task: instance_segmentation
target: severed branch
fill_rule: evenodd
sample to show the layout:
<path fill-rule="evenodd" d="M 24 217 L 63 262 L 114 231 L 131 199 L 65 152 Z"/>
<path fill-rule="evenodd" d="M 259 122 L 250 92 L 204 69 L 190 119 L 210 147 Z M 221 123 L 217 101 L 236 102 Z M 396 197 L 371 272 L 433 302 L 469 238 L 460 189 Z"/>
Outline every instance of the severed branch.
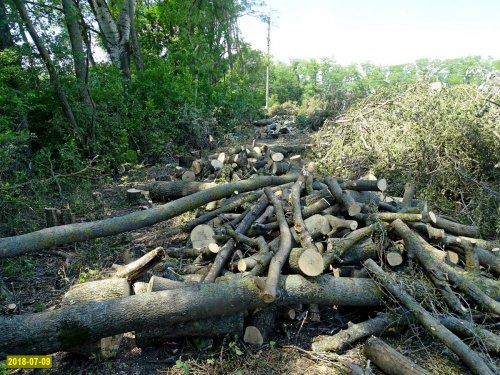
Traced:
<path fill-rule="evenodd" d="M 275 213 L 280 229 L 279 249 L 278 250 L 270 262 L 268 276 L 262 296 L 264 302 L 271 303 L 275 301 L 277 294 L 277 285 L 281 270 L 287 259 L 291 249 L 292 243 L 292 237 L 284 213 L 281 203 L 269 188 L 265 188 L 264 191 L 269 201 L 275 207 Z"/>
<path fill-rule="evenodd" d="M 386 290 L 407 308 L 411 311 L 414 317 L 434 336 L 457 355 L 469 368 L 474 374 L 481 375 L 493 375 L 493 372 L 484 361 L 480 355 L 463 342 L 454 334 L 445 327 L 427 311 L 412 297 L 406 292 L 402 286 L 389 279 L 384 271 L 373 261 L 373 260 L 369 259 L 363 263 L 376 280 L 382 284 Z"/>

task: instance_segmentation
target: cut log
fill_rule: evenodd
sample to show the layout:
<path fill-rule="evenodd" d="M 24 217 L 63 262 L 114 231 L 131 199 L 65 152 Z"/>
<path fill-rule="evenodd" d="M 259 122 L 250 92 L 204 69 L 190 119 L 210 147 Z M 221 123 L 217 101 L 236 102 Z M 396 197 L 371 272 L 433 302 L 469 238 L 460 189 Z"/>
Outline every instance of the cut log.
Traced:
<path fill-rule="evenodd" d="M 132 287 L 134 296 L 135 295 L 140 294 L 147 293 L 148 287 L 148 283 L 144 282 L 135 282 Z"/>
<path fill-rule="evenodd" d="M 474 374 L 481 375 L 493 375 L 493 372 L 484 361 L 478 353 L 473 350 L 439 322 L 405 291 L 401 285 L 389 280 L 386 276 L 385 273 L 373 260 L 370 259 L 365 262 L 365 266 L 374 276 L 391 294 L 395 298 L 411 311 L 413 315 L 429 332 L 432 335 L 438 339 L 461 359 L 469 368 Z"/>
<path fill-rule="evenodd" d="M 329 224 L 331 228 L 331 231 L 326 235 L 330 236 L 334 234 L 340 230 L 345 228 L 350 230 L 353 231 L 357 229 L 358 225 L 358 223 L 354 220 L 346 220 L 338 218 L 332 215 L 325 215 L 323 216 L 327 219 Z"/>
<path fill-rule="evenodd" d="M 181 180 L 187 182 L 192 182 L 196 180 L 196 176 L 194 172 L 190 170 L 186 170 L 182 175 Z"/>
<path fill-rule="evenodd" d="M 456 265 L 458 264 L 460 260 L 459 256 L 456 252 L 448 250 L 447 252 L 446 250 L 446 260 L 451 263 L 451 264 Z"/>
<path fill-rule="evenodd" d="M 328 269 L 329 266 L 336 260 L 341 261 L 342 257 L 347 250 L 353 246 L 358 242 L 366 237 L 370 236 L 373 231 L 373 226 L 368 226 L 354 231 L 345 237 L 341 239 L 334 239 L 332 238 L 328 239 L 327 252 L 323 256 L 324 269 Z"/>
<path fill-rule="evenodd" d="M 441 216 L 436 215 L 436 220 L 434 224 L 435 227 L 444 229 L 447 232 L 458 236 L 475 237 L 480 237 L 479 228 L 476 226 L 470 226 L 457 223 L 446 219 Z"/>
<path fill-rule="evenodd" d="M 363 348 L 365 356 L 370 360 L 388 375 L 430 375 L 430 373 L 418 365 L 401 354 L 383 341 L 373 335 L 372 337 L 367 340 Z"/>
<path fill-rule="evenodd" d="M 62 300 L 62 306 L 68 306 L 81 303 L 87 301 L 107 301 L 123 297 L 131 296 L 131 289 L 129 283 L 124 279 L 106 279 L 97 281 L 89 282 L 72 286 L 64 296 Z M 109 358 L 113 357 L 117 354 L 123 335 L 119 333 L 108 337 L 101 337 L 93 342 L 76 342 L 66 350 L 69 352 L 85 355 L 90 355 L 95 352 L 102 358 Z"/>
<path fill-rule="evenodd" d="M 415 192 L 416 188 L 414 183 L 410 182 L 405 184 L 405 187 L 403 195 L 402 203 L 403 207 L 409 207 L 411 206 L 411 202 L 415 194 Z"/>
<path fill-rule="evenodd" d="M 290 163 L 289 170 L 298 173 L 303 169 L 304 165 L 303 160 L 301 155 L 294 155 L 289 158 L 289 165 Z"/>
<path fill-rule="evenodd" d="M 347 192 L 343 192 L 336 179 L 332 177 L 326 177 L 325 181 L 331 193 L 335 198 L 339 202 L 345 207 L 350 217 L 357 215 L 361 212 L 361 205 L 355 202 L 351 196 Z"/>
<path fill-rule="evenodd" d="M 150 280 L 147 286 L 146 292 L 149 293 L 167 290 L 177 289 L 186 287 L 190 285 L 190 283 L 172 280 L 153 275 Z"/>
<path fill-rule="evenodd" d="M 304 222 L 306 228 L 308 232 L 313 233 L 320 233 L 323 235 L 327 235 L 330 231 L 330 227 L 327 218 L 319 214 L 315 214 L 305 219 Z"/>
<path fill-rule="evenodd" d="M 114 277 L 123 278 L 127 280 L 132 283 L 139 278 L 150 269 L 160 262 L 165 256 L 165 250 L 161 247 L 157 247 L 146 254 L 140 258 L 124 266 L 120 266 Z"/>
<path fill-rule="evenodd" d="M 126 195 L 128 203 L 134 205 L 139 203 L 142 197 L 143 191 L 138 189 L 133 188 L 126 190 Z"/>
<path fill-rule="evenodd" d="M 249 322 L 245 329 L 245 332 L 243 337 L 243 341 L 249 344 L 261 346 L 267 339 L 269 335 L 273 329 L 276 316 L 278 311 L 276 306 L 272 306 L 257 310 L 251 315 Z"/>
<path fill-rule="evenodd" d="M 206 318 L 232 312 L 242 311 L 267 306 L 262 300 L 260 291 L 255 278 L 247 278 L 240 280 L 225 281 L 215 284 L 198 284 L 181 289 L 136 295 L 124 298 L 96 302 L 94 301 L 84 302 L 56 310 L 27 315 L 0 317 L 0 322 L 3 332 L 0 336 L 0 353 L 19 354 L 45 354 L 67 349 L 86 341 L 95 341 L 101 338 L 121 333 Z M 277 304 L 287 306 L 302 303 L 316 303 L 324 305 L 353 306 L 377 306 L 382 302 L 382 295 L 376 284 L 367 279 L 335 278 L 323 275 L 309 281 L 300 276 L 292 275 L 280 278 L 278 286 L 279 296 Z"/>
<path fill-rule="evenodd" d="M 203 224 L 197 226 L 191 231 L 190 238 L 192 245 L 194 249 L 199 249 L 208 248 L 210 244 L 216 243 L 214 237 L 215 233 L 211 226 Z M 216 252 L 218 252 L 218 248 L 217 250 Z"/>
<path fill-rule="evenodd" d="M 307 249 L 301 248 L 295 248 L 291 250 L 289 257 L 289 265 L 291 269 L 297 273 L 307 276 L 317 276 L 321 274 L 323 270 L 323 259 L 320 253 L 314 249 L 308 248 Z"/>
<path fill-rule="evenodd" d="M 271 152 L 271 159 L 275 162 L 280 162 L 284 160 L 284 155 L 282 153 L 278 152 Z"/>
<path fill-rule="evenodd" d="M 64 208 L 62 209 L 61 210 L 60 221 L 62 225 L 72 224 L 75 223 L 76 219 L 75 214 L 68 208 Z"/>
<path fill-rule="evenodd" d="M 288 162 L 280 161 L 278 162 L 273 162 L 271 170 L 271 173 L 274 175 L 282 175 L 287 173 L 289 169 L 289 164 Z"/>
<path fill-rule="evenodd" d="M 362 264 L 365 260 L 370 259 L 377 259 L 378 255 L 378 251 L 376 246 L 371 237 L 367 237 L 354 244 L 347 249 L 342 255 L 340 259 L 342 261 L 338 264 L 344 265 L 357 264 Z M 338 239 L 331 239 L 330 250 L 335 246 L 343 246 L 343 237 Z M 338 245 L 334 244 L 338 243 Z"/>
<path fill-rule="evenodd" d="M 356 324 L 349 324 L 347 329 L 342 330 L 334 335 L 315 338 L 312 344 L 312 350 L 316 352 L 324 352 L 329 351 L 340 352 L 345 350 L 357 342 L 372 335 L 384 333 L 388 328 L 398 324 L 399 319 L 392 315 L 385 313 L 380 313 L 375 318 Z"/>
<path fill-rule="evenodd" d="M 311 322 L 320 322 L 321 320 L 320 312 L 318 304 L 310 304 L 309 309 L 309 318 Z"/>
<path fill-rule="evenodd" d="M 47 228 L 52 227 L 59 225 L 58 215 L 57 211 L 59 211 L 55 208 L 44 208 L 44 210 L 46 221 L 46 226 Z"/>
<path fill-rule="evenodd" d="M 235 240 L 231 238 L 230 240 L 225 243 L 217 255 L 207 275 L 204 280 L 205 283 L 214 282 L 221 272 L 224 267 L 229 261 L 235 248 Z M 269 204 L 268 200 L 265 194 L 263 194 L 252 208 L 245 214 L 241 216 L 243 218 L 236 228 L 236 232 L 243 234 L 247 232 L 257 217 L 261 215 Z"/>
<path fill-rule="evenodd" d="M 500 303 L 496 301 L 481 290 L 470 276 L 451 267 L 446 264 L 435 259 L 433 254 L 436 249 L 430 245 L 416 233 L 411 230 L 401 220 L 395 220 L 391 225 L 398 235 L 404 240 L 409 256 L 416 257 L 429 274 L 433 275 L 443 283 L 448 280 L 477 303 L 494 314 L 500 315 Z"/>
<path fill-rule="evenodd" d="M 188 181 L 163 181 L 154 183 L 150 187 L 150 195 L 153 200 L 161 202 L 165 202 L 169 200 L 190 195 L 195 193 L 205 191 L 218 185 L 211 183 Z M 190 172 L 194 174 L 191 170 Z"/>
<path fill-rule="evenodd" d="M 396 267 L 399 266 L 403 263 L 403 259 L 402 254 L 396 251 L 387 251 L 385 255 L 386 262 L 392 267 Z"/>
<path fill-rule="evenodd" d="M 242 312 L 224 314 L 206 319 L 194 320 L 160 327 L 156 327 L 138 331 L 135 334 L 135 341 L 138 347 L 143 348 L 162 344 L 167 341 L 177 338 L 192 337 L 222 337 L 229 335 L 232 337 L 237 336 L 241 337 L 243 333 L 244 321 L 244 313 Z"/>
<path fill-rule="evenodd" d="M 344 190 L 367 191 L 377 191 L 384 192 L 387 188 L 387 182 L 384 178 L 379 180 L 358 180 L 344 181 L 340 183 L 340 187 Z"/>
<path fill-rule="evenodd" d="M 214 159 L 216 160 L 212 160 L 210 163 L 214 171 L 218 171 L 222 170 L 223 166 L 223 161 L 222 161 L 219 159 Z"/>

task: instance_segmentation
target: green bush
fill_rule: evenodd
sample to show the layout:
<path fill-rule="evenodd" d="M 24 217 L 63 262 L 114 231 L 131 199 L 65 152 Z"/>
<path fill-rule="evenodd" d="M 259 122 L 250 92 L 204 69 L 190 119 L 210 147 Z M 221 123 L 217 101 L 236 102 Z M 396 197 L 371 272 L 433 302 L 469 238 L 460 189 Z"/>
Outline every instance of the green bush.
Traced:
<path fill-rule="evenodd" d="M 433 91 L 428 84 L 422 84 L 403 91 L 394 89 L 380 91 L 351 108 L 339 121 L 329 120 L 316 135 L 316 159 L 321 169 L 343 178 L 355 178 L 369 172 L 388 180 L 391 194 L 401 196 L 406 181 L 416 181 L 418 198 L 427 200 L 434 210 L 458 217 L 464 221 L 480 225 L 484 236 L 491 237 L 500 236 L 499 213 L 500 169 L 494 165 L 500 161 L 499 141 L 496 135 L 500 130 L 500 108 L 485 99 L 476 87 L 460 85 Z"/>

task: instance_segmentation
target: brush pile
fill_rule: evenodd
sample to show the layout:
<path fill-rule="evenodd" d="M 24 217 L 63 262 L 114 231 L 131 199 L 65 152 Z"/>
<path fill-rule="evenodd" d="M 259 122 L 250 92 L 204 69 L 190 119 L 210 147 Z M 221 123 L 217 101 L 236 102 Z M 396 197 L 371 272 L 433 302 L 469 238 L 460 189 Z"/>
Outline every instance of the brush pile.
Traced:
<path fill-rule="evenodd" d="M 63 225 L 16 237 L 0 239 L 0 256 L 5 257 L 36 251 L 56 244 L 86 240 L 148 226 L 198 208 L 197 218 L 168 231 L 165 237 L 182 232 L 190 233 L 189 240 L 181 247 L 167 243 L 128 265 L 115 266 L 110 278 L 74 286 L 65 297 L 61 309 L 29 315 L 13 315 L 0 318 L 5 333 L 0 338 L 0 353 L 50 353 L 61 350 L 83 352 L 99 351 L 103 357 L 116 354 L 122 333 L 134 331 L 137 346 L 144 347 L 179 337 L 214 337 L 237 333 L 248 344 L 262 345 L 272 333 L 277 319 L 294 319 L 297 310 L 307 310 L 309 320 L 321 321 L 320 310 L 341 306 L 361 306 L 381 312 L 375 318 L 349 327 L 331 336 L 317 337 L 312 344 L 312 351 L 341 351 L 358 341 L 369 338 L 364 347 L 366 356 L 386 373 L 427 373 L 381 340 L 369 336 L 382 334 L 392 328 L 420 324 L 452 351 L 474 374 L 495 374 L 497 370 L 488 353 L 495 355 L 500 352 L 500 337 L 476 323 L 494 322 L 500 316 L 499 289 L 500 260 L 496 243 L 480 239 L 479 229 L 428 211 L 426 202 L 413 199 L 415 192 L 414 184 L 407 184 L 403 197 L 386 196 L 387 181 L 370 175 L 353 181 L 318 175 L 312 166 L 304 167 L 298 148 L 255 145 L 228 150 L 203 158 L 195 158 L 189 162 L 181 161 L 180 180 L 158 181 L 148 190 L 153 201 L 170 202 L 120 217 L 89 223 Z M 437 290 L 444 302 L 430 311 L 426 301 L 411 286 L 423 282 L 402 277 L 417 267 L 427 276 L 427 287 Z M 205 176 L 213 181 L 224 172 L 231 182 L 224 184 L 194 180 Z M 458 337 L 476 337 L 482 346 L 470 346 Z M 355 373 L 366 371 L 353 364 L 345 364 Z"/>

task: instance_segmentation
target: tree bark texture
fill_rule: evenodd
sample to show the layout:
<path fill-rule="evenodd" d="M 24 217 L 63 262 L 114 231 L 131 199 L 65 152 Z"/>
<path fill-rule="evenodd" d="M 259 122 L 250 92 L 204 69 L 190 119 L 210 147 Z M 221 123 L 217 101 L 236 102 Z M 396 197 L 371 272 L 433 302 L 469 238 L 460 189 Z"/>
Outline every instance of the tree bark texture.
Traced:
<path fill-rule="evenodd" d="M 388 375 L 430 375 L 430 373 L 412 361 L 407 358 L 380 339 L 374 336 L 370 337 L 364 345 L 364 355 Z"/>
<path fill-rule="evenodd" d="M 0 317 L 0 324 L 4 333 L 0 336 L 0 357 L 9 354 L 44 354 L 66 349 L 82 343 L 125 332 L 167 325 L 268 306 L 261 298 L 261 292 L 254 277 L 207 284 L 203 283 L 173 290 L 136 295 L 124 298 L 95 302 L 84 302 L 60 309 L 35 314 Z M 280 278 L 276 302 L 279 305 L 291 305 L 303 303 L 316 303 L 326 305 L 375 306 L 382 304 L 382 295 L 380 289 L 371 280 L 365 279 L 336 278 L 325 275 L 309 281 L 300 276 L 291 275 Z"/>
<path fill-rule="evenodd" d="M 118 217 L 85 223 L 79 223 L 48 228 L 22 235 L 0 239 L 0 258 L 12 257 L 67 243 L 84 241 L 113 235 L 153 225 L 169 219 L 213 201 L 230 196 L 236 191 L 241 193 L 258 189 L 267 186 L 278 185 L 293 181 L 297 178 L 297 175 L 287 175 L 279 177 L 267 176 L 220 185 L 214 187 L 148 210 L 136 212 Z"/>
<path fill-rule="evenodd" d="M 75 130 L 77 130 L 78 126 L 74 115 L 66 95 L 61 85 L 57 71 L 48 51 L 45 47 L 41 39 L 35 29 L 31 21 L 24 3 L 22 0 L 12 0 L 31 37 L 37 48 L 49 74 L 49 77 L 55 92 L 58 97 L 66 117 L 71 126 Z"/>

